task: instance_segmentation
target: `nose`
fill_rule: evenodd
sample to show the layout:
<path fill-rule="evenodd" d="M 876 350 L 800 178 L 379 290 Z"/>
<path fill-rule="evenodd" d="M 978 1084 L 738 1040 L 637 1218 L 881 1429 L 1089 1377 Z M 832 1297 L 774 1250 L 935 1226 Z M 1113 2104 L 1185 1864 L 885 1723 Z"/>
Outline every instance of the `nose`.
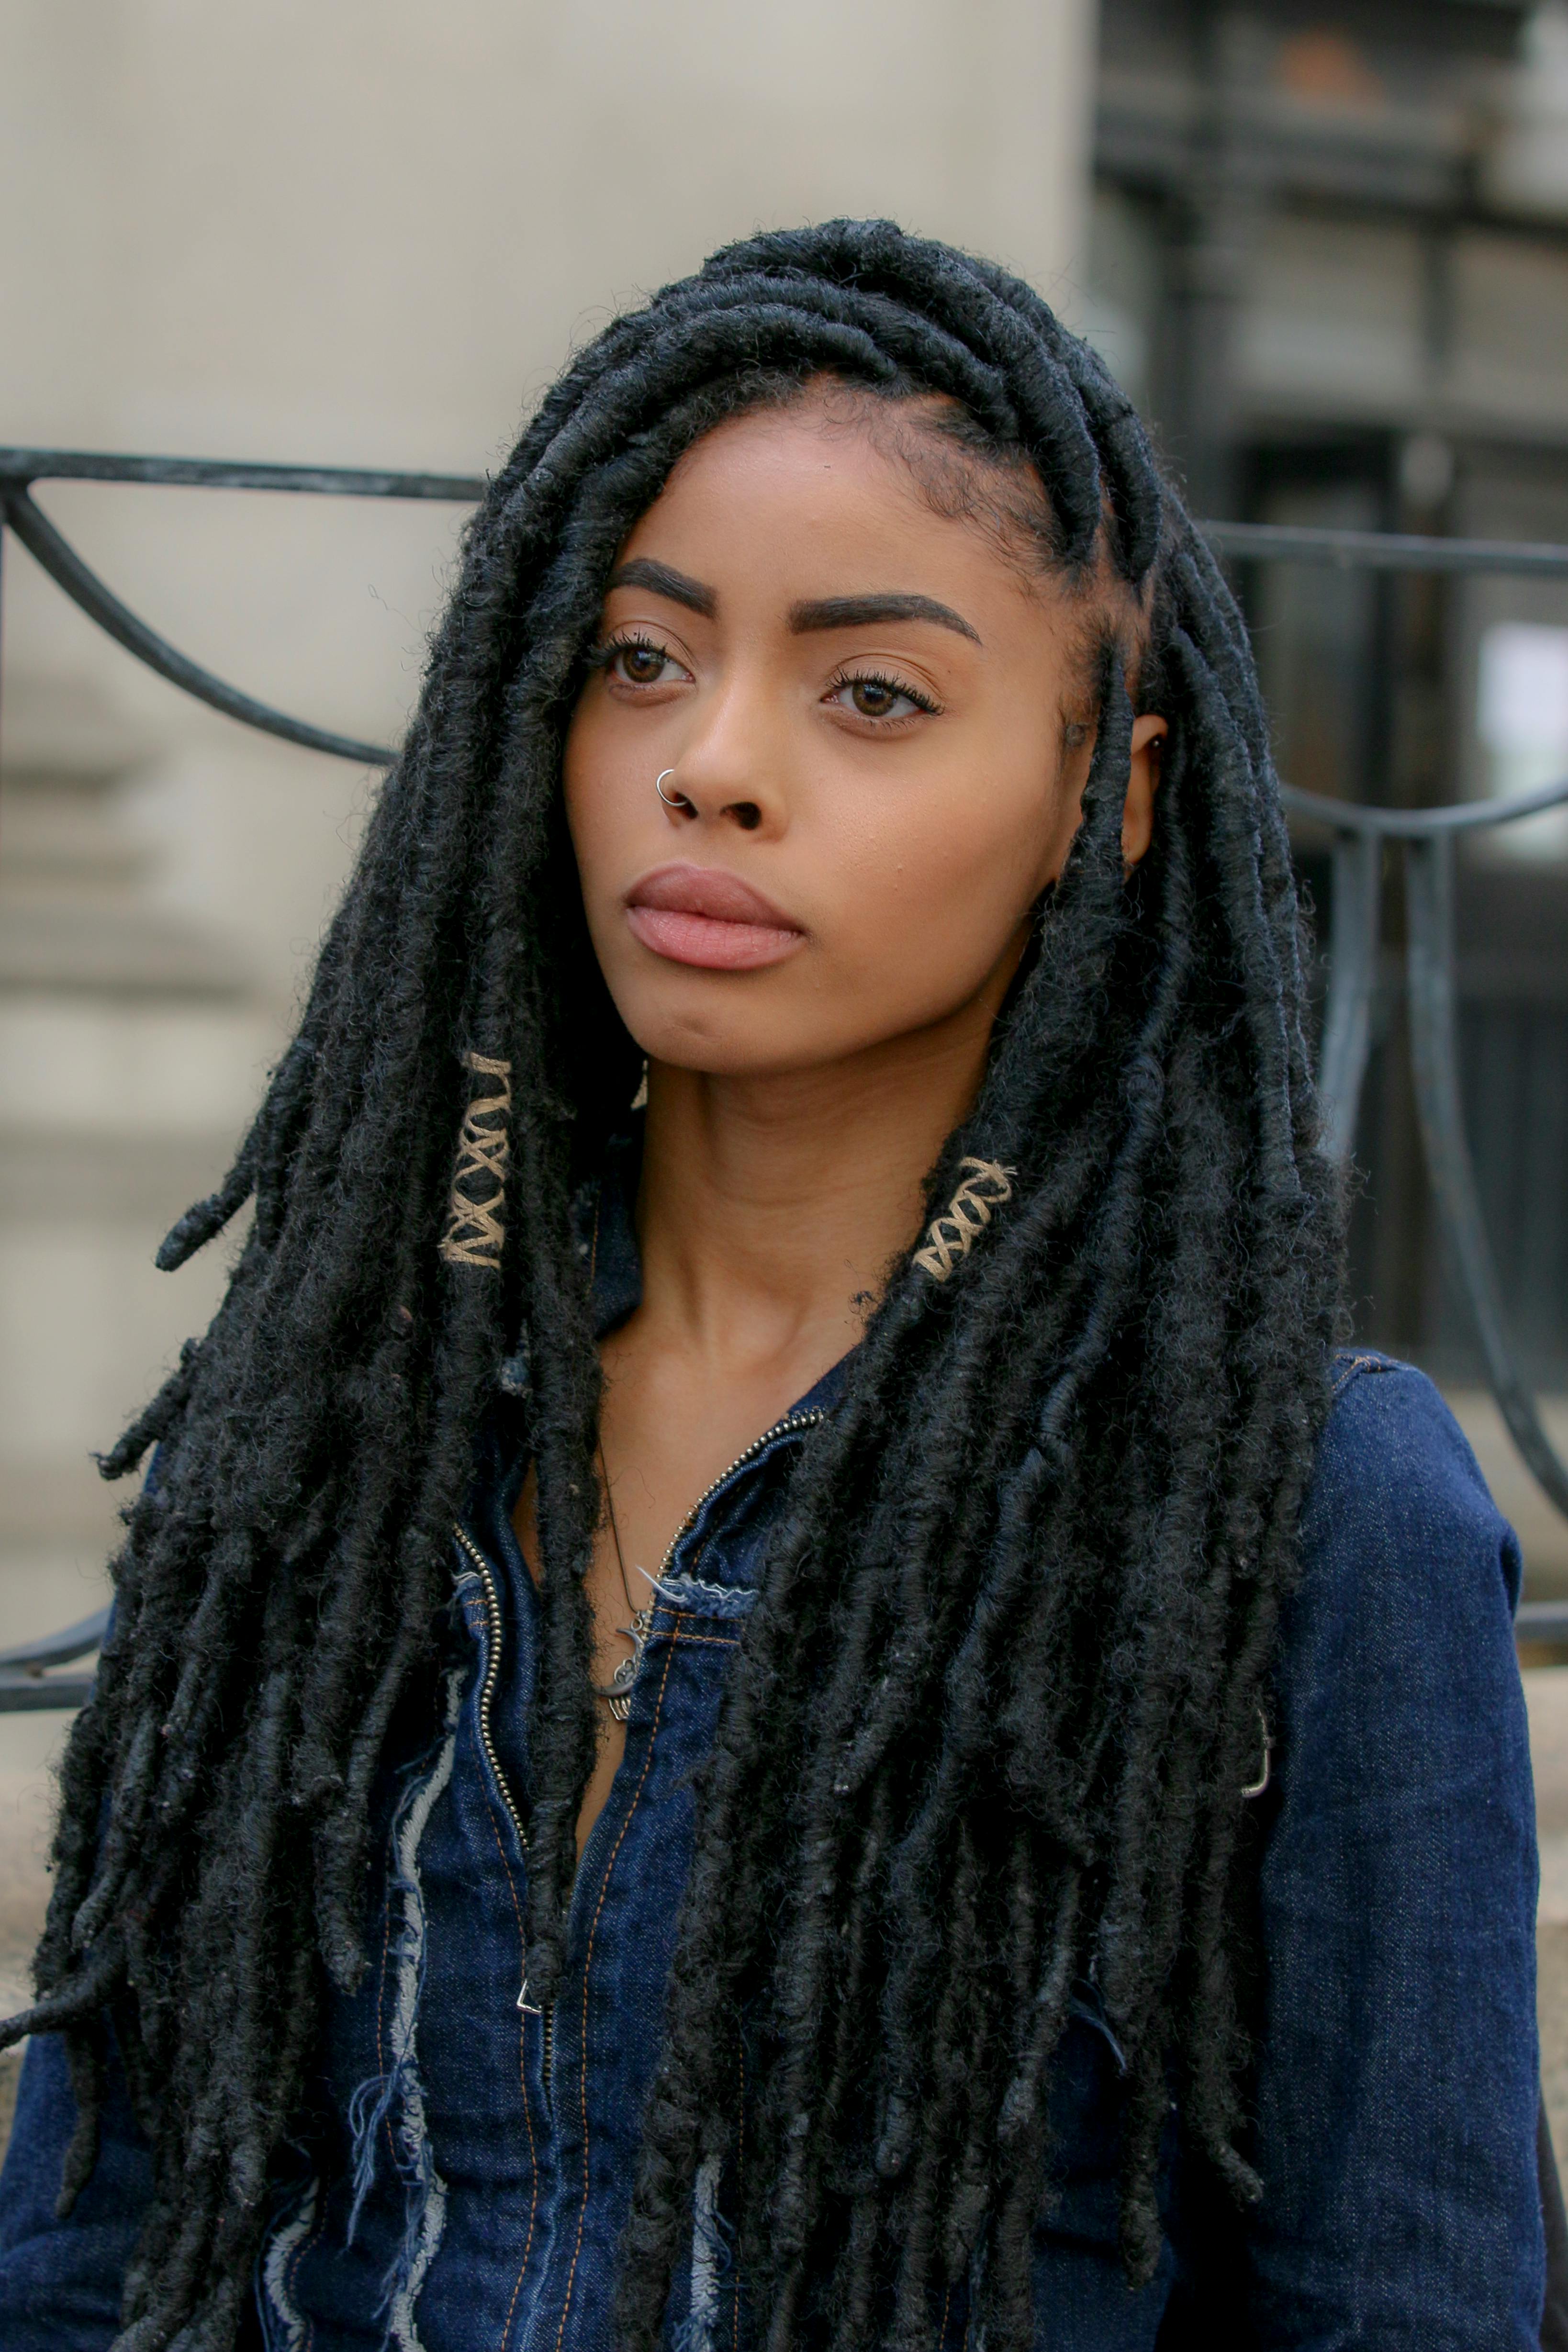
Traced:
<path fill-rule="evenodd" d="M 756 697 L 733 688 L 717 699 L 682 746 L 673 766 L 661 772 L 657 786 L 672 828 L 680 829 L 698 824 L 732 826 L 746 833 L 782 831 L 786 813 L 777 758 L 769 756 L 772 730 Z"/>
<path fill-rule="evenodd" d="M 666 770 L 655 784 L 673 825 L 679 827 L 696 822 L 710 821 L 730 822 L 747 833 L 758 831 L 763 823 L 763 809 L 757 800 L 744 797 L 724 798 L 724 786 L 713 788 L 693 779 L 685 762 L 679 771 Z"/>

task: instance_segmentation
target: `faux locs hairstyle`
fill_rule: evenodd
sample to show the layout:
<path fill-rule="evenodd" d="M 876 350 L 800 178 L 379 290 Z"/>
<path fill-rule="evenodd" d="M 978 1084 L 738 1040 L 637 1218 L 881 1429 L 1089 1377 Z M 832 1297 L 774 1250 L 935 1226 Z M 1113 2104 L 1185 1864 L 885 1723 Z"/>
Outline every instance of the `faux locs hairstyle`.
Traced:
<path fill-rule="evenodd" d="M 1173 2090 L 1188 2138 L 1245 2200 L 1247 1806 L 1302 1494 L 1322 1415 L 1339 1261 L 1334 1187 L 1317 1153 L 1292 873 L 1255 677 L 1237 611 L 1114 383 L 1029 289 L 997 268 L 878 223 L 842 222 L 736 245 L 607 330 L 563 375 L 478 509 L 416 713 L 321 956 L 303 1019 L 224 1189 L 180 1221 L 160 1259 L 176 1265 L 255 1199 L 254 1221 L 214 1324 L 104 1465 L 120 1475 L 159 1444 L 156 1475 L 127 1512 L 113 1633 L 68 1747 L 37 2008 L 5 2030 L 64 2032 L 80 2114 L 62 2198 L 90 2174 L 110 2021 L 155 2152 L 155 2192 L 128 2285 L 121 2347 L 230 2346 L 328 2005 L 364 1970 L 373 1791 L 392 1721 L 431 1687 L 476 1431 L 502 1363 L 525 1360 L 539 1486 L 543 1642 L 529 1802 L 528 1979 L 544 2002 L 560 1979 L 578 1809 L 595 1750 L 584 1574 L 601 1505 L 594 1462 L 600 1375 L 568 1202 L 630 1103 L 638 1064 L 589 950 L 559 791 L 563 741 L 616 551 L 683 453 L 714 422 L 826 374 L 890 401 L 934 394 L 1005 472 L 1033 467 L 1052 521 L 1047 559 L 1065 583 L 1107 579 L 1147 623 L 1141 661 L 1171 727 L 1152 851 L 1130 878 L 1119 845 L 1133 710 L 1119 660 L 1105 663 L 1082 828 L 995 1040 L 979 1103 L 929 1180 L 935 1218 L 977 1160 L 1009 1171 L 941 1279 L 910 1246 L 858 1349 L 842 1406 L 804 1447 L 726 1698 L 709 1772 L 619 2289 L 618 2324 L 631 2352 L 651 2352 L 691 2223 L 694 2182 L 735 2146 L 739 2019 L 756 2051 L 737 2221 L 752 2304 L 769 2347 L 931 2347 L 949 2284 L 964 2276 L 993 2352 L 1032 2347 L 1031 2237 L 1052 2177 L 1047 2099 L 1074 1985 L 1091 1979 L 1121 2051 L 1122 2252 L 1136 2282 L 1158 2259 L 1156 2175 Z M 468 1166 L 494 1171 L 508 1135 L 507 1192 L 441 1252 L 463 1122 Z"/>

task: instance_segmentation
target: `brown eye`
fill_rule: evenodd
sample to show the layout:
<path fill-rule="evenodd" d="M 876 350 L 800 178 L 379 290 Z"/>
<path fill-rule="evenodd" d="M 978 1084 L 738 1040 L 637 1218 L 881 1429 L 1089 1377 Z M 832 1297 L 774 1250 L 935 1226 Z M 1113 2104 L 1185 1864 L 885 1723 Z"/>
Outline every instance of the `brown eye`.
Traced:
<path fill-rule="evenodd" d="M 938 706 L 913 689 L 889 677 L 868 674 L 840 678 L 827 698 L 857 715 L 872 720 L 903 720 L 919 711 L 936 716 Z"/>
<path fill-rule="evenodd" d="M 636 686 L 649 686 L 661 681 L 668 658 L 663 651 L 650 645 L 630 644 L 617 648 L 615 665 L 625 680 Z"/>

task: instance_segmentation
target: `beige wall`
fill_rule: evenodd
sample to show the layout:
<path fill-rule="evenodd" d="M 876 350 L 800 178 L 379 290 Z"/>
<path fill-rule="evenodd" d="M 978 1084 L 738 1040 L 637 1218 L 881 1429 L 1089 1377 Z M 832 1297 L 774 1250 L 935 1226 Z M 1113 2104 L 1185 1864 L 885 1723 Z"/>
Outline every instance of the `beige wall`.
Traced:
<path fill-rule="evenodd" d="M 474 471 L 497 459 L 569 349 L 621 306 L 754 226 L 881 212 L 999 256 L 1071 309 L 1084 207 L 1091 35 L 1089 0 L 797 0 L 792 5 L 517 0 L 13 0 L 0 19 L 0 441 Z M 245 1116 L 346 862 L 371 780 L 353 767 L 274 746 L 182 699 L 99 638 L 7 543 L 0 854 L 0 1643 L 84 1612 L 97 1593 L 110 1501 L 84 1466 L 214 1302 L 221 1262 L 157 1276 L 150 1250 L 192 1192 L 213 1181 Z M 320 721 L 384 740 L 411 702 L 459 517 L 447 509 L 71 486 L 39 497 L 129 603 L 222 674 Z"/>
<path fill-rule="evenodd" d="M 498 457 L 570 347 L 626 302 L 755 225 L 876 210 L 996 253 L 1049 289 L 1070 274 L 1079 241 L 1088 125 L 1087 0 L 798 0 L 785 6 L 419 0 L 235 0 L 219 9 L 165 0 L 14 0 L 0 23 L 1 437 L 54 445 L 477 470 Z M 49 505 L 124 593 L 191 650 L 290 705 L 378 740 L 395 729 L 412 694 L 455 519 L 443 512 L 76 488 L 49 493 Z M 183 705 L 34 587 L 25 556 L 11 564 L 5 747 L 14 764 L 125 757 L 166 774 L 151 814 L 169 834 L 157 887 L 173 903 L 223 919 L 277 989 L 318 923 L 323 875 L 342 868 L 337 829 L 360 801 L 354 779 L 278 757 Z M 246 782 L 213 788 L 211 764 Z"/>

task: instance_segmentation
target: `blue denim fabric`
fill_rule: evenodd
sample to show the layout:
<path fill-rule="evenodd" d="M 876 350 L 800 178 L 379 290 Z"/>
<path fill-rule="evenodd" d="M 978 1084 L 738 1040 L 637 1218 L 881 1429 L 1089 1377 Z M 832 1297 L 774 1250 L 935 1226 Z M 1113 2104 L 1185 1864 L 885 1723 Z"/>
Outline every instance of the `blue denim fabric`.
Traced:
<path fill-rule="evenodd" d="M 1040 2343 L 1075 2352 L 1202 2346 L 1489 2352 L 1537 2344 L 1544 2260 L 1535 2159 L 1534 1835 L 1525 1720 L 1510 1633 L 1520 1557 L 1454 1422 L 1421 1374 L 1366 1353 L 1344 1359 L 1305 1515 L 1303 1580 L 1289 1612 L 1272 1710 L 1273 1780 L 1258 1804 L 1264 2024 L 1250 2143 L 1267 2193 L 1255 2213 L 1237 2215 L 1188 2159 L 1173 2114 L 1162 2189 L 1168 2243 L 1154 2284 L 1133 2295 L 1117 2263 L 1119 2051 L 1090 1987 L 1080 1987 L 1055 2085 L 1058 2166 L 1037 2238 Z M 317 2092 L 279 2197 L 258 2279 L 258 2328 L 270 2352 L 365 2352 L 384 2343 L 432 2352 L 608 2352 L 616 2245 L 626 2212 L 693 1829 L 693 1790 L 791 1463 L 840 1385 L 841 1366 L 709 1494 L 660 1573 L 616 1787 L 584 1851 L 572 1905 L 568 1971 L 553 2013 L 541 2016 L 521 1985 L 529 1709 L 535 1672 L 535 1597 L 509 1519 L 522 1473 L 521 1402 L 498 1399 L 458 1540 L 437 1718 L 405 1732 L 379 1793 L 383 1857 L 365 1983 L 332 2006 Z M 10 2352 L 103 2352 L 146 2186 L 146 2155 L 116 2079 L 99 2169 L 67 2224 L 51 2212 L 74 2107 L 57 2041 L 32 2043 L 0 2188 L 0 2344 Z M 723 2218 L 724 2184 L 704 2177 L 667 2330 L 672 2352 L 717 2352 L 747 2340 Z M 595 1296 L 605 1328 L 631 1308 L 639 1281 L 621 1171 L 596 1226 Z M 943 2318 L 949 2352 L 967 2336 L 962 2291 Z"/>

